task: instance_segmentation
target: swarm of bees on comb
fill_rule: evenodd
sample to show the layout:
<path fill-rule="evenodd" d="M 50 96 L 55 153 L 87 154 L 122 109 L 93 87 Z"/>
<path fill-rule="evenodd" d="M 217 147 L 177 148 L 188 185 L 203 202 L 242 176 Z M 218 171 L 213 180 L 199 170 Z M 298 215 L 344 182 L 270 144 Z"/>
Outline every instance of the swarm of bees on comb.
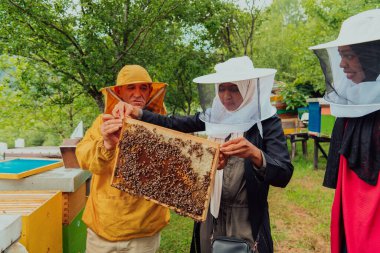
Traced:
<path fill-rule="evenodd" d="M 211 187 L 216 168 L 218 153 L 218 144 L 202 138 L 178 132 L 139 121 L 128 119 L 128 123 L 124 125 L 119 145 L 118 156 L 112 181 L 112 186 L 136 196 L 140 196 L 170 208 L 181 215 L 190 217 L 198 221 L 205 220 L 207 212 Z"/>

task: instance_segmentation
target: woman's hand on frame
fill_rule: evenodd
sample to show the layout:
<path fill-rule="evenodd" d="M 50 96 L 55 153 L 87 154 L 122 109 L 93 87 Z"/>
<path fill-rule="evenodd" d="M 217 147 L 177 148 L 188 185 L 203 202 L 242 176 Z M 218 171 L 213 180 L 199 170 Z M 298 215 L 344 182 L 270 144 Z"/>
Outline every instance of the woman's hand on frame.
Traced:
<path fill-rule="evenodd" d="M 248 159 L 256 166 L 260 168 L 263 164 L 262 155 L 261 151 L 254 145 L 245 138 L 243 137 L 238 137 L 240 138 L 233 139 L 226 142 L 221 145 L 220 151 L 225 155 L 230 156 L 234 156 L 246 159 Z"/>

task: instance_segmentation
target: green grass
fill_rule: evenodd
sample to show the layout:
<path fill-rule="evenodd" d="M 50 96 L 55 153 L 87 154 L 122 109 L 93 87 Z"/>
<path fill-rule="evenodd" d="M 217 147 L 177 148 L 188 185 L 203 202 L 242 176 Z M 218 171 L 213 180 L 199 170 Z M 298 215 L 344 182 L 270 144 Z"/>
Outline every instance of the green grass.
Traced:
<path fill-rule="evenodd" d="M 192 237 L 193 223 L 194 223 L 192 219 L 180 216 L 173 212 L 171 212 L 171 219 L 169 225 L 165 228 L 163 230 L 161 234 L 161 244 L 160 248 L 159 253 L 176 253 L 189 252 Z"/>
<path fill-rule="evenodd" d="M 325 165 L 326 161 L 322 156 L 320 152 L 318 170 L 313 169 L 313 144 L 311 139 L 308 144 L 308 156 L 306 160 L 303 156 L 300 147 L 301 145 L 297 143 L 297 154 L 293 162 L 295 168 L 292 179 L 288 186 L 284 189 L 280 188 L 271 187 L 269 195 L 269 202 L 270 214 L 275 251 L 276 253 L 287 252 L 301 253 L 312 252 L 329 252 L 329 235 L 330 213 L 334 191 L 326 188 L 322 186 Z M 162 231 L 161 244 L 159 253 L 182 253 L 189 252 L 192 234 L 193 221 L 189 218 L 180 216 L 172 212 L 170 224 Z M 322 144 L 327 153 L 328 144 Z"/>

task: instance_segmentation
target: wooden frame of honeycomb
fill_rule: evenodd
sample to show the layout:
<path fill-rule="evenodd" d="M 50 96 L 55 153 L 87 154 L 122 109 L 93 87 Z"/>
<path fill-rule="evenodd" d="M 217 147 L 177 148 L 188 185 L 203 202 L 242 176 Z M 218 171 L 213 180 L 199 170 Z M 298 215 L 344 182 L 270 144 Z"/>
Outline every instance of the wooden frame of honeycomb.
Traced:
<path fill-rule="evenodd" d="M 187 216 L 197 221 L 204 221 L 206 218 L 219 155 L 219 144 L 203 138 L 180 132 L 132 119 L 127 119 L 123 126 L 117 152 L 117 158 L 113 174 L 111 185 L 133 195 L 140 196 L 169 208 L 182 215 Z"/>

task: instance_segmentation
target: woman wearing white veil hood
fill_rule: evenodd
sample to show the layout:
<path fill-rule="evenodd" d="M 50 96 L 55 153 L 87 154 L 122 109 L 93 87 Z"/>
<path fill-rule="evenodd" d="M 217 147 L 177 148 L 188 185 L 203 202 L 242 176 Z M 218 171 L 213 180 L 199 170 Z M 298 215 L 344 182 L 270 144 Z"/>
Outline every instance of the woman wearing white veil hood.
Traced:
<path fill-rule="evenodd" d="M 332 134 L 324 182 L 325 187 L 336 188 L 331 217 L 331 253 L 365 253 L 380 252 L 380 186 L 379 182 L 380 160 L 380 23 L 380 9 L 374 9 L 357 14 L 344 21 L 337 39 L 311 48 L 318 57 L 326 80 L 326 93 L 325 98 L 330 104 L 332 114 L 337 117 Z"/>
<path fill-rule="evenodd" d="M 121 104 L 114 111 L 115 116 L 124 116 L 129 115 L 147 122 L 185 132 L 206 131 L 207 136 L 222 143 L 220 151 L 223 155 L 219 163 L 219 169 L 217 173 L 210 205 L 210 212 L 205 222 L 195 224 L 191 252 L 212 253 L 210 238 L 220 236 L 232 237 L 244 240 L 253 247 L 257 243 L 258 252 L 263 253 L 273 252 L 273 244 L 270 231 L 267 197 L 269 186 L 285 187 L 291 178 L 293 170 L 280 120 L 276 114 L 276 110 L 270 103 L 270 96 L 276 70 L 254 68 L 252 62 L 247 56 L 230 59 L 215 66 L 216 73 L 195 78 L 194 82 L 199 83 L 199 89 L 201 104 L 204 109 L 204 113 L 198 113 L 193 116 L 181 117 L 173 116 L 167 117 Z"/>

